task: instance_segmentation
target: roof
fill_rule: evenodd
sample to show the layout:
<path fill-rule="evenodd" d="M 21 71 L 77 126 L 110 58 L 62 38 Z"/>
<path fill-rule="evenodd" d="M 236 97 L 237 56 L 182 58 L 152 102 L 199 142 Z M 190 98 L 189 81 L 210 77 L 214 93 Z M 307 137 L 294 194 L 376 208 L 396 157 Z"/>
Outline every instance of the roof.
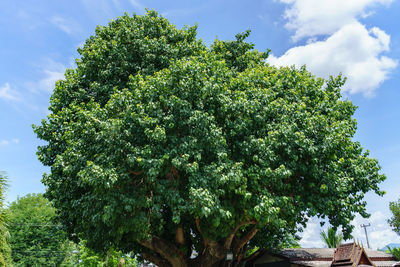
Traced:
<path fill-rule="evenodd" d="M 338 261 L 345 260 L 350 260 L 354 253 L 355 249 L 359 247 L 360 246 L 356 246 L 355 242 L 352 243 L 342 244 L 335 250 L 334 256 L 334 260 Z"/>
<path fill-rule="evenodd" d="M 396 264 L 392 261 L 376 261 L 374 262 L 377 267 L 391 267 L 396 265 L 392 265 L 394 264 Z M 397 265 L 395 266 L 400 266 L 400 262 L 399 265 Z"/>
<path fill-rule="evenodd" d="M 310 259 L 321 258 L 328 258 L 331 262 L 334 252 L 335 249 L 331 248 L 288 248 L 280 251 L 278 254 L 288 258 Z"/>
<path fill-rule="evenodd" d="M 291 261 L 292 263 L 297 264 L 301 266 L 321 267 L 330 267 L 332 262 L 333 261 Z"/>
<path fill-rule="evenodd" d="M 369 257 L 362 246 L 353 242 L 354 243 L 341 244 L 335 251 L 333 256 L 333 260 L 331 266 L 351 267 L 352 266 L 376 266 Z"/>
<path fill-rule="evenodd" d="M 278 252 L 279 255 L 289 258 L 329 258 L 332 260 L 334 254 L 335 248 L 287 248 Z M 364 249 L 370 258 L 390 258 L 390 260 L 394 260 L 393 256 L 392 255 L 382 251 L 378 251 L 370 249 Z"/>
<path fill-rule="evenodd" d="M 392 255 L 382 251 L 378 251 L 369 249 L 365 249 L 354 243 L 344 244 L 338 248 L 337 259 L 342 259 L 341 265 L 335 265 L 343 267 L 347 264 L 351 264 L 356 261 L 365 266 L 373 266 L 373 264 L 377 267 L 392 267 L 396 262 Z M 298 265 L 303 266 L 326 267 L 330 267 L 334 258 L 335 250 L 334 248 L 287 248 L 274 253 L 267 253 L 267 254 L 276 256 L 287 259 L 291 262 Z M 256 262 L 261 258 L 257 257 Z M 358 250 L 354 249 L 358 247 Z"/>

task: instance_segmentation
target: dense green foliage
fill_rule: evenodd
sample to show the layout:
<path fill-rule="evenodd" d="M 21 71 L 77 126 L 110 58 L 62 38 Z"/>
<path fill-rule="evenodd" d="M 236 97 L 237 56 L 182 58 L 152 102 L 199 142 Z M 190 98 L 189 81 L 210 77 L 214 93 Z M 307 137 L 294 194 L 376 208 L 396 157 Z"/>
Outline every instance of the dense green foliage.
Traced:
<path fill-rule="evenodd" d="M 67 230 L 86 240 L 89 247 L 103 251 L 112 247 L 134 252 L 162 266 L 212 266 L 218 264 L 230 249 L 238 263 L 249 248 L 280 245 L 292 238 L 298 227 L 305 224 L 307 216 L 327 217 L 333 226 L 343 226 L 345 237 L 353 230 L 350 222 L 357 212 L 366 217 L 364 194 L 371 190 L 382 195 L 377 184 L 386 178 L 378 172 L 380 168 L 376 160 L 368 157 L 358 142 L 353 141 L 357 123 L 351 118 L 356 108 L 351 102 L 341 99 L 340 88 L 345 81 L 340 77 L 327 80 L 317 79 L 304 68 L 276 68 L 265 63 L 268 53 L 260 53 L 244 40 L 250 33 L 238 34 L 235 41 L 217 41 L 209 48 L 196 39 L 196 27 L 178 30 L 165 19 L 150 11 L 144 16 L 122 16 L 105 27 L 98 27 L 79 52 L 76 69 L 66 70 L 65 79 L 57 82 L 49 108 L 52 113 L 35 128 L 36 135 L 48 143 L 38 150 L 39 159 L 52 170 L 42 179 L 47 188 L 46 196 L 53 201 Z M 200 252 L 198 258 L 190 259 L 192 250 Z"/>
<path fill-rule="evenodd" d="M 327 246 L 329 248 L 337 248 L 341 243 L 343 239 L 343 235 L 335 231 L 337 230 L 332 227 L 328 227 L 327 232 L 321 231 L 320 234 L 321 237 L 324 242 Z"/>
<path fill-rule="evenodd" d="M 11 249 L 9 243 L 8 219 L 8 218 L 4 201 L 6 189 L 7 189 L 7 178 L 5 173 L 1 172 L 0 173 L 0 266 L 10 266 L 11 264 Z"/>
<path fill-rule="evenodd" d="M 67 242 L 65 233 L 60 225 L 55 224 L 55 208 L 51 206 L 50 202 L 40 194 L 29 194 L 23 197 L 20 197 L 9 205 L 9 220 L 10 242 L 12 249 L 12 256 L 15 266 L 60 266 L 68 252 L 68 248 L 65 243 Z"/>
<path fill-rule="evenodd" d="M 389 223 L 390 225 L 396 233 L 400 235 L 400 199 L 396 202 L 391 202 L 389 205 L 389 207 L 393 215 L 391 219 L 389 219 Z"/>

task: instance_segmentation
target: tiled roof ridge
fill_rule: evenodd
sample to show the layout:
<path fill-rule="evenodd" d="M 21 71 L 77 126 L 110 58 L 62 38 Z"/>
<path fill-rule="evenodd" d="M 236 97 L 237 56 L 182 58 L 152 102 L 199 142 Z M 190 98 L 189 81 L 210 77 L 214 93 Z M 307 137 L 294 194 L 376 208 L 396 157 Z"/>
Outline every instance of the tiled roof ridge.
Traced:
<path fill-rule="evenodd" d="M 334 262 L 339 261 L 337 262 L 344 261 L 349 261 L 353 262 L 355 258 L 356 246 L 356 244 L 354 240 L 352 243 L 349 243 L 341 244 L 335 249 L 333 259 Z"/>
<path fill-rule="evenodd" d="M 366 253 L 363 246 L 360 246 L 360 243 L 356 244 L 354 240 L 353 243 L 341 244 L 338 247 L 334 252 L 333 259 L 331 266 L 355 266 L 359 264 L 362 259 L 372 266 L 376 266 Z"/>
<path fill-rule="evenodd" d="M 291 258 L 287 258 L 291 261 L 301 261 L 305 260 L 320 261 L 332 261 L 333 259 L 333 257 L 323 257 L 313 258 L 295 257 L 289 257 Z M 376 261 L 396 261 L 396 258 L 392 257 L 369 257 L 371 261 L 375 262 Z"/>

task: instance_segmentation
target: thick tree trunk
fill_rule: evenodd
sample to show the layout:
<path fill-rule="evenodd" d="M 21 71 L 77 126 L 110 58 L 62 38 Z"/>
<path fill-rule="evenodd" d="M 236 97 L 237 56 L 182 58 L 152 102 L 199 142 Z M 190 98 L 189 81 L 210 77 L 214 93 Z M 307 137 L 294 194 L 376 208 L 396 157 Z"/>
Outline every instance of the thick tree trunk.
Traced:
<path fill-rule="evenodd" d="M 183 236 L 183 232 L 180 226 L 176 232 L 174 243 L 152 235 L 150 239 L 139 242 L 142 246 L 148 249 L 149 251 L 142 254 L 145 259 L 161 267 L 186 267 L 190 266 L 203 267 L 222 267 L 226 266 L 224 260 L 227 253 L 229 251 L 233 252 L 236 261 L 233 265 L 238 266 L 244 255 L 243 246 L 245 246 L 250 239 L 254 237 L 258 230 L 257 226 L 257 222 L 253 220 L 239 223 L 237 225 L 229 234 L 224 241 L 220 243 L 203 237 L 203 235 L 199 225 L 199 219 L 196 219 L 196 223 L 197 229 L 203 240 L 204 250 L 197 252 L 200 254 L 194 259 L 190 259 L 190 253 L 185 253 L 177 246 L 184 244 L 185 240 Z M 239 238 L 236 235 L 240 228 L 247 225 L 254 225 L 253 229 L 250 229 Z"/>
<path fill-rule="evenodd" d="M 194 258 L 193 265 L 196 266 L 202 267 L 213 266 L 219 266 L 220 263 L 224 258 L 226 254 L 227 250 L 222 246 L 216 242 L 214 241 L 208 241 L 208 244 L 204 251 L 195 259 Z"/>
<path fill-rule="evenodd" d="M 167 241 L 155 236 L 150 238 L 152 239 L 143 240 L 139 243 L 143 246 L 147 248 L 152 251 L 151 255 L 146 255 L 150 260 L 150 256 L 154 258 L 159 258 L 156 260 L 160 261 L 163 260 L 163 264 L 167 262 L 173 267 L 186 267 L 188 266 L 186 257 L 175 245 Z M 168 265 L 165 266 L 168 267 Z"/>

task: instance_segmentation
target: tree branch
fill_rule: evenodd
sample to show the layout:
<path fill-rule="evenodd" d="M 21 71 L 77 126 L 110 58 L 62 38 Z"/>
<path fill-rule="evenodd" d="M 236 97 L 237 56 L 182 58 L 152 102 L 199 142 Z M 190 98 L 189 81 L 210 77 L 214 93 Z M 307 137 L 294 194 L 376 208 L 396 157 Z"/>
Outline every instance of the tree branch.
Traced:
<path fill-rule="evenodd" d="M 129 173 L 134 175 L 137 176 L 142 174 L 144 172 L 142 171 L 138 171 L 128 170 Z"/>
<path fill-rule="evenodd" d="M 201 236 L 201 237 L 203 241 L 204 250 L 207 246 L 208 242 L 208 240 L 204 238 L 202 231 L 201 231 L 199 223 L 200 223 L 199 219 L 197 216 L 195 220 L 196 226 L 196 227 Z"/>
<path fill-rule="evenodd" d="M 157 265 L 158 266 L 172 267 L 172 266 L 168 261 L 163 258 L 158 254 L 151 252 L 144 252 L 146 253 L 142 253 L 142 257 L 146 260 Z"/>
<path fill-rule="evenodd" d="M 227 251 L 231 247 L 232 241 L 235 235 L 240 228 L 246 225 L 253 224 L 257 224 L 257 221 L 255 220 L 249 220 L 251 221 L 246 221 L 238 223 L 234 229 L 232 229 L 232 230 L 228 236 L 225 240 L 224 245 L 224 247 Z"/>
<path fill-rule="evenodd" d="M 161 238 L 154 236 L 153 236 L 149 239 L 143 240 L 139 242 L 141 245 L 157 253 L 164 258 L 173 266 L 186 266 L 185 257 L 182 252 L 182 251 L 178 249 L 175 245 Z"/>
<path fill-rule="evenodd" d="M 248 249 L 249 248 L 245 245 L 240 253 L 237 257 L 236 261 L 234 262 L 233 267 L 238 267 L 241 263 L 242 259 L 244 258 L 246 253 Z"/>
<path fill-rule="evenodd" d="M 246 258 L 243 260 L 248 261 L 253 260 L 255 258 L 265 251 L 264 249 L 258 249 L 258 250 L 253 253 L 254 254 L 248 255 L 250 256 Z"/>
<path fill-rule="evenodd" d="M 254 236 L 258 231 L 257 225 L 255 225 L 251 230 L 238 241 L 234 248 L 234 253 L 235 255 L 239 253 L 240 249 L 245 245 L 246 245 L 248 241 L 254 237 Z"/>

